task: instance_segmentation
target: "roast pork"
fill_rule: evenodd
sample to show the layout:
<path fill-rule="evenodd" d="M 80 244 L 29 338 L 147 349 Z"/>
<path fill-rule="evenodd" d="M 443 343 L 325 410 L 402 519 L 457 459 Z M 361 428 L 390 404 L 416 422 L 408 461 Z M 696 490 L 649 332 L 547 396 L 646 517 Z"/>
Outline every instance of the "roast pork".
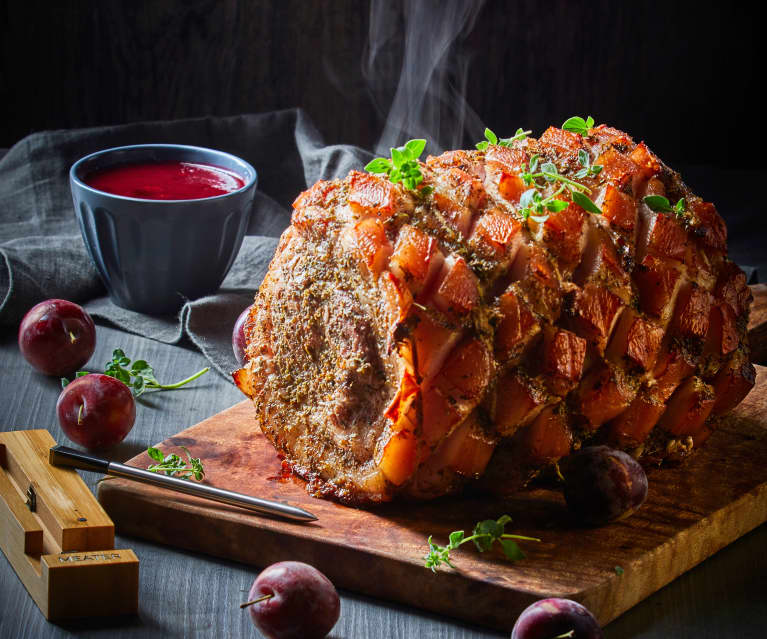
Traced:
<path fill-rule="evenodd" d="M 627 134 L 602 124 L 582 134 L 551 127 L 540 136 L 474 151 L 450 151 L 419 164 L 424 180 L 411 191 L 383 176 L 354 171 L 342 180 L 320 181 L 296 198 L 291 225 L 286 229 L 245 324 L 248 363 L 233 375 L 242 391 L 254 400 L 256 423 L 313 494 L 356 504 L 383 502 L 400 495 L 424 500 L 460 490 L 469 484 L 507 496 L 586 442 L 609 443 L 651 463 L 684 458 L 702 445 L 722 417 L 745 397 L 755 381 L 745 332 L 751 298 L 743 272 L 726 256 L 726 226 L 714 206 L 698 197 L 644 143 L 636 144 Z M 544 163 L 553 163 L 562 179 L 529 178 Z M 529 208 L 532 187 L 540 200 L 564 202 L 543 211 Z M 673 206 L 648 205 L 647 196 L 661 196 Z M 595 206 L 576 202 L 573 190 L 586 196 Z"/>

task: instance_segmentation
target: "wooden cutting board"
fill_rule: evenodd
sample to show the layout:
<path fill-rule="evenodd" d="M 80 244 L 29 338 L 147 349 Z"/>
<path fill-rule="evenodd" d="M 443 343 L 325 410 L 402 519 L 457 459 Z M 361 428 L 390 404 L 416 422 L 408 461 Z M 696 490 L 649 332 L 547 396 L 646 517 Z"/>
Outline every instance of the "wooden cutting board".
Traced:
<path fill-rule="evenodd" d="M 537 488 L 507 501 L 465 496 L 420 503 L 391 504 L 371 510 L 356 509 L 309 497 L 300 479 L 281 477 L 281 464 L 273 448 L 255 427 L 253 407 L 246 400 L 158 444 L 165 451 L 179 451 L 183 444 L 204 461 L 208 484 L 271 499 L 289 501 L 318 515 L 317 523 L 296 524 L 249 514 L 244 511 L 120 479 L 101 482 L 98 497 L 121 533 L 260 566 L 287 559 L 309 562 L 330 577 L 337 586 L 509 631 L 522 609 L 541 597 L 560 596 L 580 600 L 605 624 L 720 549 L 767 520 L 767 368 L 757 367 L 757 386 L 697 455 L 680 467 L 649 472 L 649 496 L 643 507 L 629 519 L 596 529 L 581 528 L 570 519 L 559 491 Z M 543 539 L 542 543 L 525 543 L 527 559 L 509 564 L 500 554 L 476 553 L 469 543 L 451 555 L 458 570 L 446 569 L 434 574 L 422 565 L 429 535 L 444 545 L 451 530 L 470 530 L 478 520 L 498 517 L 509 513 L 513 532 Z M 127 462 L 145 468 L 151 461 L 142 454 Z"/>

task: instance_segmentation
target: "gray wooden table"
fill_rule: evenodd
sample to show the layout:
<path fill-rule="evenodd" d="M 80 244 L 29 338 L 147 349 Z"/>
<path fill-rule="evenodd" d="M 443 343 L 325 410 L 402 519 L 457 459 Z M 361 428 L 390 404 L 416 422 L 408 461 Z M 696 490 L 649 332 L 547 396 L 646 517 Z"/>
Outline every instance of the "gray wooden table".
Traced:
<path fill-rule="evenodd" d="M 255 568 L 118 536 L 115 547 L 132 548 L 140 558 L 140 611 L 137 617 L 108 620 L 93 620 L 55 625 L 47 623 L 3 556 L 0 560 L 0 638 L 77 637 L 258 637 L 247 615 L 238 608 L 257 573 Z M 753 639 L 767 637 L 767 526 L 763 525 L 620 617 L 605 629 L 606 638 Z M 136 424 L 126 440 L 110 454 L 115 459 L 125 460 L 143 449 L 241 400 L 240 394 L 231 384 L 211 371 L 187 389 L 148 395 L 138 402 Z M 415 609 L 342 591 L 341 618 L 330 636 L 337 638 L 426 638 L 475 639 L 505 636 L 446 618 L 439 618 Z M 59 380 L 42 376 L 31 369 L 20 356 L 14 334 L 0 335 L 0 429 L 48 428 L 58 442 L 66 441 L 55 418 L 55 405 L 60 389 Z M 112 349 L 122 347 L 130 357 L 149 360 L 160 379 L 178 379 L 206 365 L 206 361 L 197 351 L 179 346 L 169 346 L 103 326 L 97 326 L 97 350 L 87 368 L 98 369 L 110 358 Z M 93 490 L 98 476 L 83 472 L 83 478 Z"/>

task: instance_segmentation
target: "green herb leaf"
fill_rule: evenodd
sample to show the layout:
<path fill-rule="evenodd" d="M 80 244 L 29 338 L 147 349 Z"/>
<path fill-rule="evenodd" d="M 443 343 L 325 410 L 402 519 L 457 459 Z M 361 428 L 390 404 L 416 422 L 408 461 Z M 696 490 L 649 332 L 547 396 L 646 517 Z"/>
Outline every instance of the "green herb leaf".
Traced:
<path fill-rule="evenodd" d="M 370 162 L 365 166 L 365 170 L 371 173 L 387 173 L 391 170 L 392 166 L 390 161 L 384 158 L 376 158 Z"/>
<path fill-rule="evenodd" d="M 478 150 L 486 150 L 490 144 L 494 145 L 498 143 L 498 139 L 496 135 L 493 131 L 486 127 L 484 132 L 485 140 L 480 142 L 475 145 Z"/>
<path fill-rule="evenodd" d="M 425 186 L 420 189 L 417 192 L 420 198 L 423 200 L 427 198 L 432 194 L 434 190 L 434 186 Z"/>
<path fill-rule="evenodd" d="M 651 210 L 658 212 L 672 212 L 673 210 L 668 199 L 666 197 L 655 195 L 651 195 L 643 198 L 643 200 Z"/>
<path fill-rule="evenodd" d="M 545 205 L 548 210 L 552 212 L 557 212 L 561 211 L 565 209 L 569 206 L 569 203 L 563 200 L 557 200 L 552 200 L 546 203 Z"/>
<path fill-rule="evenodd" d="M 405 148 L 407 152 L 408 158 L 411 160 L 417 160 L 423 152 L 425 148 L 426 143 L 426 139 L 411 139 L 405 144 Z"/>
<path fill-rule="evenodd" d="M 594 214 L 601 215 L 602 213 L 601 209 L 590 199 L 585 195 L 577 191 L 572 191 L 571 194 L 574 202 L 585 210 Z"/>
<path fill-rule="evenodd" d="M 549 182 L 553 182 L 557 180 L 559 176 L 558 170 L 555 164 L 551 162 L 547 162 L 541 165 L 541 172 L 545 180 Z"/>
<path fill-rule="evenodd" d="M 511 539 L 500 539 L 500 544 L 507 559 L 514 561 L 524 559 L 526 556 L 517 543 Z"/>
<path fill-rule="evenodd" d="M 484 552 L 488 550 L 492 547 L 493 543 L 503 532 L 503 525 L 499 526 L 495 520 L 485 520 L 477 523 L 474 528 L 472 534 L 474 544 L 480 552 Z"/>
<path fill-rule="evenodd" d="M 391 148 L 391 158 L 393 166 L 396 168 L 402 169 L 404 164 L 408 161 L 408 158 L 403 151 L 399 148 Z"/>
<path fill-rule="evenodd" d="M 618 575 L 623 575 L 625 571 L 624 570 L 621 566 L 617 565 L 614 568 L 615 573 Z"/>
<path fill-rule="evenodd" d="M 449 539 L 449 545 L 454 548 L 456 548 L 463 542 L 464 536 L 464 531 L 455 531 L 450 534 Z"/>
<path fill-rule="evenodd" d="M 519 204 L 520 208 L 525 209 L 530 207 L 534 200 L 534 196 L 539 195 L 535 188 L 531 188 L 523 192 L 520 197 Z"/>
<path fill-rule="evenodd" d="M 563 124 L 561 128 L 568 131 L 579 134 L 583 136 L 588 136 L 589 129 L 593 127 L 594 121 L 590 115 L 586 120 L 579 116 L 575 116 L 567 119 Z"/>
<path fill-rule="evenodd" d="M 164 455 L 159 449 L 150 447 L 147 450 L 148 455 L 158 463 L 148 466 L 146 469 L 152 472 L 163 473 L 169 476 L 176 476 L 182 479 L 191 479 L 193 476 L 198 482 L 204 478 L 205 472 L 200 459 L 191 457 L 190 451 L 186 447 L 181 446 L 187 456 L 187 461 L 184 461 L 181 457 L 176 454 L 172 454 Z"/>

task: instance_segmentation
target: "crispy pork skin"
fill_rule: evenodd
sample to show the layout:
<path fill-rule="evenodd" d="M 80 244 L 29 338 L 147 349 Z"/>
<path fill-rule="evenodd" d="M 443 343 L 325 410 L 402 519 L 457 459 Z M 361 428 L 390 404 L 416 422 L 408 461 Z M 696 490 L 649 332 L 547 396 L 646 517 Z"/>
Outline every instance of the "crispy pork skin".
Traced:
<path fill-rule="evenodd" d="M 551 127 L 542 136 L 480 151 L 451 151 L 420 164 L 424 180 L 416 190 L 408 190 L 384 177 L 355 171 L 343 180 L 319 182 L 296 198 L 291 226 L 285 232 L 246 322 L 248 364 L 233 375 L 238 385 L 254 402 L 258 426 L 314 494 L 358 505 L 389 501 L 397 496 L 428 499 L 460 490 L 468 484 L 506 496 L 586 442 L 604 441 L 649 461 L 677 460 L 691 453 L 754 385 L 746 334 L 750 296 L 742 271 L 726 257 L 726 227 L 713 205 L 696 196 L 644 143 L 636 144 L 627 134 L 601 124 L 582 135 Z M 538 180 L 539 194 L 566 201 L 546 216 L 526 216 L 520 202 L 530 185 L 522 177 L 536 154 L 539 164 L 553 162 L 560 175 L 578 183 L 602 214 L 581 207 L 559 181 Z M 665 196 L 672 205 L 684 198 L 684 208 L 668 213 L 644 201 L 648 195 Z M 602 167 L 583 176 L 584 153 L 589 165 Z"/>

